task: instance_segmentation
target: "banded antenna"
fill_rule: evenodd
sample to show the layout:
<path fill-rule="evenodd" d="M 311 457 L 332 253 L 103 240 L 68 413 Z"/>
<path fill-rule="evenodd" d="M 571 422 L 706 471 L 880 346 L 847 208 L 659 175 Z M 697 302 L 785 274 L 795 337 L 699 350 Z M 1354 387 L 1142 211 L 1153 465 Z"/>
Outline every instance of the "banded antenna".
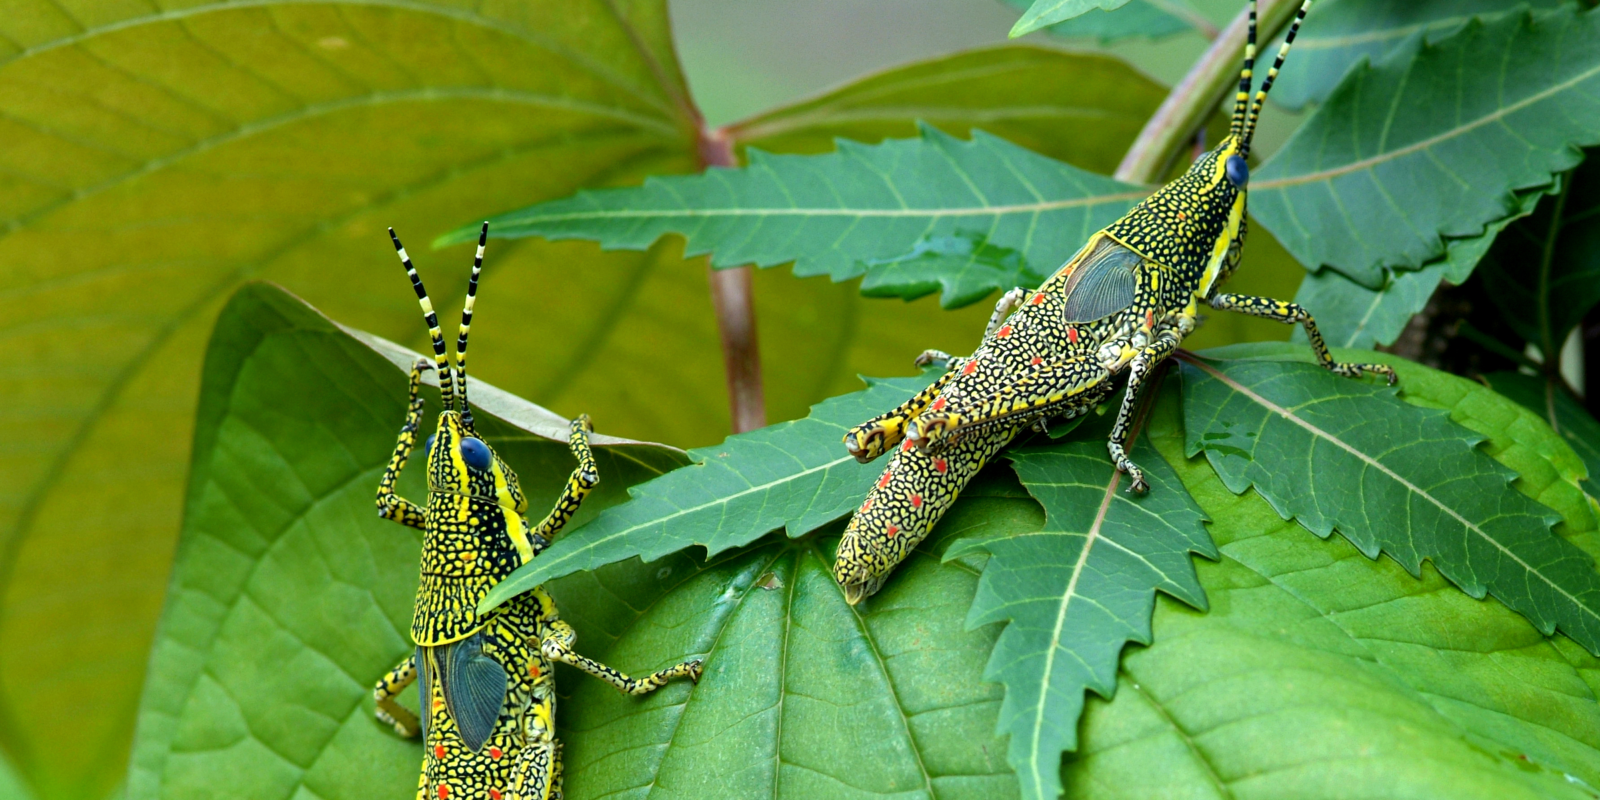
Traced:
<path fill-rule="evenodd" d="M 421 280 L 401 242 L 391 226 L 388 230 L 399 257 L 411 281 L 424 315 L 425 322 L 428 327 L 433 346 L 443 408 L 448 411 L 453 409 L 454 393 L 451 370 L 445 343 L 435 310 Z"/>
<path fill-rule="evenodd" d="M 1244 129 L 1241 154 L 1247 155 L 1260 113 L 1267 95 L 1293 43 L 1299 28 L 1313 3 L 1313 0 L 1304 0 L 1287 32 L 1285 39 L 1276 56 L 1273 64 L 1256 94 L 1249 110 L 1247 123 Z"/>
<path fill-rule="evenodd" d="M 1239 137 L 1243 135 L 1252 84 L 1253 69 L 1256 52 L 1257 24 L 1257 0 L 1250 0 L 1248 32 L 1243 66 L 1241 72 L 1229 129 L 1230 135 Z"/>
<path fill-rule="evenodd" d="M 463 423 L 470 431 L 472 419 L 467 397 L 467 383 L 466 362 L 468 341 L 479 278 L 483 261 L 489 223 L 485 221 L 482 227 L 464 304 L 455 355 Z"/>

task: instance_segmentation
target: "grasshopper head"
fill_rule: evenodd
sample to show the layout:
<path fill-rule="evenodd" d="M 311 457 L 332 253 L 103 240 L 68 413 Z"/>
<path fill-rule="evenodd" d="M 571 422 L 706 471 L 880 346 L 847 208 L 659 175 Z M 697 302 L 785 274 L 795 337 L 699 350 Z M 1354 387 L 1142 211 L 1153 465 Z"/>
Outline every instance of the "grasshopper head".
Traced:
<path fill-rule="evenodd" d="M 526 512 L 526 500 L 522 493 L 515 473 L 473 429 L 470 416 L 450 409 L 440 413 L 435 434 L 429 437 L 427 445 L 427 472 L 430 492 L 445 492 L 471 498 L 488 500 L 513 509 L 520 515 Z"/>

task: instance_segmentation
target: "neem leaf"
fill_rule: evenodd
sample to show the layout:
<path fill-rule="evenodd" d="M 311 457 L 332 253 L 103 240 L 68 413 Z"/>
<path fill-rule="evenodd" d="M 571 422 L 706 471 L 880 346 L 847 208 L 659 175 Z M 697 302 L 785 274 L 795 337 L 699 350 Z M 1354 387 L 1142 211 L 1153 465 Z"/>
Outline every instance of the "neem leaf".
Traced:
<path fill-rule="evenodd" d="M 1159 598 L 1153 622 L 1155 643 L 1126 653 L 1114 700 L 1091 698 L 1082 723 L 1083 747 L 1063 765 L 1068 798 L 1333 798 L 1583 799 L 1600 794 L 1600 710 L 1594 686 L 1600 662 L 1564 637 L 1544 638 L 1525 618 L 1500 604 L 1469 599 L 1426 564 L 1419 580 L 1390 559 L 1368 560 L 1342 537 L 1312 538 L 1297 522 L 1284 520 L 1254 492 L 1234 495 L 1202 457 L 1184 458 L 1182 420 L 1176 402 L 1158 405 L 1150 426 L 1151 439 L 1207 514 L 1222 559 L 1196 563 L 1212 609 L 1200 614 L 1169 598 Z M 1480 386 L 1444 403 L 1454 417 L 1518 417 L 1510 403 Z M 1488 436 L 1490 452 L 1548 452 L 1562 445 L 1546 430 L 1541 438 L 1514 422 Z M 1517 482 L 1518 489 L 1543 497 L 1564 481 L 1548 466 Z M 1531 435 L 1520 443 L 1504 435 L 1518 430 Z M 1444 386 L 1470 382 L 1439 374 Z M 1586 521 L 1568 517 L 1566 528 Z"/>
<path fill-rule="evenodd" d="M 1600 480 L 1600 423 L 1562 387 L 1540 377 L 1512 372 L 1498 372 L 1482 376 L 1493 389 L 1529 409 L 1548 425 L 1555 435 L 1559 436 L 1582 461 L 1585 468 L 1577 478 L 1586 479 L 1585 491 L 1592 497 L 1600 497 L 1600 491 L 1593 482 Z"/>
<path fill-rule="evenodd" d="M 966 540 L 947 550 L 946 559 L 979 549 L 990 554 L 968 617 L 968 627 L 1007 621 L 985 669 L 984 679 L 1004 684 L 1007 693 L 1000 712 L 999 732 L 1009 736 L 1009 762 L 1016 770 L 1024 798 L 1049 800 L 1060 794 L 1061 752 L 1078 747 L 1078 723 L 1088 689 L 1108 699 L 1116 689 L 1117 665 L 1126 642 L 1151 643 L 1150 617 L 1158 590 L 1202 610 L 1207 605 L 1190 559 L 1190 552 L 1216 557 L 1200 512 L 1159 454 L 1140 439 L 1132 450 L 1151 485 L 1148 496 L 1127 495 L 1126 482 L 1107 460 L 1104 442 L 1105 424 L 1077 430 L 1069 442 L 1007 452 L 1023 485 L 1044 508 L 1048 519 L 1037 531 L 998 538 Z"/>
<path fill-rule="evenodd" d="M 405 414 L 406 374 L 394 361 L 276 287 L 249 283 L 224 308 L 207 354 L 184 531 L 144 690 L 127 790 L 129 798 L 286 797 L 300 790 L 322 797 L 366 798 L 414 793 L 420 750 L 382 730 L 371 718 L 371 684 L 410 650 L 409 629 L 421 533 L 376 517 L 372 497 Z M 474 381 L 479 429 L 516 469 L 533 506 L 552 503 L 573 463 L 563 440 L 550 437 L 544 421 L 550 413 Z M 675 448 L 595 437 L 596 457 L 604 480 L 582 511 L 586 517 L 624 496 L 623 487 L 683 463 Z M 420 469 L 411 466 L 402 477 L 401 493 L 420 502 L 426 496 Z M 429 414 L 437 412 L 436 392 L 429 390 Z"/>
<path fill-rule="evenodd" d="M 1113 10 L 1082 14 L 1048 26 L 1044 29 L 1051 35 L 1063 37 L 1092 37 L 1103 43 L 1133 37 L 1159 38 L 1196 29 L 1206 29 L 1215 34 L 1215 26 L 1184 0 L 1127 0 L 1126 4 Z M 1008 5 L 1026 10 L 1035 0 L 1004 0 Z"/>
<path fill-rule="evenodd" d="M 1047 277 L 1030 269 L 1019 252 L 1008 248 L 997 247 L 975 237 L 955 235 L 932 237 L 916 242 L 910 252 L 893 258 L 869 261 L 861 285 L 861 295 L 869 297 L 900 296 L 909 298 L 941 291 L 941 307 L 954 308 L 976 302 L 997 289 L 1008 290 L 1013 287 L 1034 288 Z"/>
<path fill-rule="evenodd" d="M 1323 103 L 1351 67 L 1364 59 L 1377 63 L 1418 33 L 1433 43 L 1455 32 L 1474 17 L 1507 12 L 1520 7 L 1555 8 L 1565 0 L 1319 0 L 1312 9 L 1293 46 L 1292 66 L 1277 77 L 1271 96 L 1275 104 L 1297 110 L 1310 103 Z M 1261 48 L 1263 53 L 1275 54 L 1282 39 L 1281 33 L 1275 41 Z"/>
<path fill-rule="evenodd" d="M 1525 12 L 1466 24 L 1461 31 L 1430 45 L 1416 39 L 1375 66 L 1356 68 L 1252 180 L 1252 211 L 1302 263 L 1312 267 L 1328 265 L 1365 286 L 1378 287 L 1385 269 L 1415 270 L 1446 252 L 1443 237 L 1473 237 L 1482 234 L 1486 225 L 1516 213 L 1515 191 L 1544 186 L 1580 160 L 1576 147 L 1600 142 L 1600 14 L 1568 6 L 1544 14 Z"/>
<path fill-rule="evenodd" d="M 490 221 L 499 236 L 596 239 L 606 248 L 643 249 L 667 232 L 684 235 L 690 254 L 712 253 L 713 266 L 775 265 L 794 260 L 796 276 L 827 275 L 838 281 L 860 276 L 871 261 L 901 257 L 931 237 L 967 237 L 1019 251 L 1036 272 L 1051 271 L 1075 252 L 1091 233 L 1114 220 L 1146 194 L 1146 190 L 1062 164 L 976 130 L 967 142 L 926 127 L 919 138 L 867 146 L 840 140 L 838 152 L 812 156 L 770 155 L 757 150 L 748 150 L 749 166 L 736 169 L 713 168 L 698 176 L 651 178 L 640 188 L 590 191 L 502 215 Z M 462 228 L 443 240 L 450 243 L 466 235 Z M 915 297 L 921 287 L 911 286 L 906 293 Z"/>
<path fill-rule="evenodd" d="M 1473 598 L 1489 593 L 1526 616 L 1546 635 L 1559 628 L 1592 652 L 1600 651 L 1600 578 L 1589 555 L 1551 533 L 1552 511 L 1507 489 L 1515 474 L 1474 448 L 1479 439 L 1450 422 L 1446 413 L 1415 408 L 1397 399 L 1394 389 L 1334 376 L 1316 365 L 1281 361 L 1229 359 L 1226 351 L 1213 351 L 1217 360 L 1191 360 L 1182 367 L 1188 454 L 1204 451 L 1226 485 L 1237 493 L 1253 486 L 1286 518 L 1292 517 L 1322 538 L 1336 529 L 1370 558 L 1386 552 L 1414 575 L 1425 558 Z"/>
<path fill-rule="evenodd" d="M 1009 36 L 1013 38 L 1074 18 L 1093 10 L 1113 11 L 1127 4 L 1131 0 L 1033 0 L 1032 4 L 1010 31 Z"/>
<path fill-rule="evenodd" d="M 729 437 L 720 445 L 688 451 L 693 465 L 631 489 L 632 502 L 602 514 L 589 524 L 569 529 L 533 562 L 523 566 L 491 591 L 482 607 L 493 607 L 548 580 L 637 556 L 649 561 L 699 544 L 711 555 L 753 542 L 775 529 L 784 528 L 792 538 L 800 536 L 851 513 L 858 506 L 886 463 L 859 464 L 843 447 L 843 436 L 851 427 L 892 408 L 927 386 L 934 375 L 925 377 L 873 381 L 867 390 L 827 400 L 813 408 L 808 417 Z"/>

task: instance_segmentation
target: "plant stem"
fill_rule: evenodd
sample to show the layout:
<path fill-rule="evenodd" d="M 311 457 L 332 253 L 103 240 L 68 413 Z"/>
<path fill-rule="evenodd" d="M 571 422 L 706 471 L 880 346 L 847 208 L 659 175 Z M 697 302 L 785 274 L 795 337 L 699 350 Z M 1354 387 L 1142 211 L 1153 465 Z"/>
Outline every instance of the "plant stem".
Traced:
<path fill-rule="evenodd" d="M 719 329 L 724 360 L 733 433 L 739 433 L 766 426 L 763 388 L 752 287 L 752 268 L 748 266 L 718 270 L 707 260 L 707 274 Z M 703 166 L 735 167 L 737 163 L 732 141 L 721 129 L 708 131 L 702 122 L 698 130 L 698 153 Z"/>
<path fill-rule="evenodd" d="M 1214 40 L 1147 123 L 1115 172 L 1115 178 L 1129 182 L 1149 184 L 1157 182 L 1174 159 L 1237 82 L 1247 36 L 1249 11 L 1246 7 Z M 1258 23 L 1258 47 L 1264 48 L 1292 18 L 1301 0 L 1263 0 Z"/>

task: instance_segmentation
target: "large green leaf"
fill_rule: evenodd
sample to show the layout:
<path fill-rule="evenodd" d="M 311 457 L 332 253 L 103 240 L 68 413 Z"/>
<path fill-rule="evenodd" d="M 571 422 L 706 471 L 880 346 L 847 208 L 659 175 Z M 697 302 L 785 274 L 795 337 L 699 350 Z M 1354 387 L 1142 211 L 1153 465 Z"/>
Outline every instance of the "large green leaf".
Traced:
<path fill-rule="evenodd" d="M 1129 3 L 1131 0 L 1032 0 L 1031 4 L 1009 32 L 1010 37 L 1017 37 L 1079 16 L 1094 10 L 1113 11 Z"/>
<path fill-rule="evenodd" d="M 1212 606 L 1204 615 L 1163 597 L 1154 613 L 1154 646 L 1134 649 L 1125 656 L 1114 701 L 1091 698 L 1083 726 L 1083 747 L 1065 766 L 1063 777 L 1070 798 L 1298 798 L 1451 798 L 1455 800 L 1593 798 L 1600 786 L 1600 715 L 1595 678 L 1600 662 L 1563 637 L 1544 638 L 1521 617 L 1498 603 L 1474 601 L 1455 589 L 1429 565 L 1417 579 L 1391 559 L 1368 560 L 1344 539 L 1309 537 L 1297 522 L 1283 520 L 1253 491 L 1236 497 L 1201 456 L 1185 460 L 1180 413 L 1176 403 L 1157 407 L 1150 434 L 1209 517 L 1222 559 L 1197 565 Z M 1452 418 L 1488 433 L 1489 452 L 1526 454 L 1529 466 L 1562 447 L 1551 435 L 1525 426 L 1513 404 L 1472 383 L 1418 368 L 1407 372 L 1408 400 L 1422 393 L 1450 409 Z M 1549 465 L 1528 470 L 1516 486 L 1532 496 L 1549 496 L 1563 481 Z M 1592 517 L 1569 517 L 1566 527 L 1593 526 Z M 1592 538 L 1584 546 L 1599 555 Z"/>
<path fill-rule="evenodd" d="M 1462 239 L 1446 239 L 1446 255 L 1415 271 L 1387 272 L 1384 287 L 1375 290 L 1359 284 L 1335 270 L 1326 268 L 1305 276 L 1294 299 L 1312 312 L 1326 341 L 1333 346 L 1362 348 L 1392 344 L 1415 314 L 1422 310 L 1442 280 L 1459 285 L 1468 278 L 1505 228 L 1533 211 L 1543 191 L 1518 193 L 1518 210 L 1512 216 L 1489 223 L 1483 235 Z M 1296 331 L 1296 340 L 1305 341 L 1304 331 Z"/>
<path fill-rule="evenodd" d="M 1011 451 L 1008 455 L 1024 487 L 1044 507 L 1047 519 L 1036 531 L 997 538 L 969 538 L 946 551 L 946 559 L 979 549 L 989 554 L 968 618 L 969 628 L 993 622 L 1008 622 L 990 657 L 983 677 L 1007 687 L 998 729 L 1009 736 L 1008 760 L 1016 771 L 1023 797 L 1048 800 L 1060 795 L 1060 754 L 1078 747 L 1078 723 L 1088 689 L 1106 698 L 1116 690 L 1117 664 L 1127 641 L 1151 644 L 1149 623 L 1157 589 L 1203 610 L 1206 598 L 1196 579 L 1189 553 L 1216 554 L 1202 523 L 1202 514 L 1160 456 L 1140 439 L 1131 450 L 1145 467 L 1151 493 L 1137 498 L 1127 494 L 1121 476 L 1105 458 L 1104 424 L 1080 429 L 1066 443 Z"/>
<path fill-rule="evenodd" d="M 1237 493 L 1254 486 L 1284 518 L 1293 518 L 1322 538 L 1336 529 L 1371 559 L 1385 552 L 1415 575 L 1425 558 L 1473 598 L 1489 593 L 1526 616 L 1545 634 L 1560 629 L 1593 652 L 1600 651 L 1600 577 L 1587 553 L 1551 534 L 1552 511 L 1505 488 L 1515 474 L 1474 448 L 1479 439 L 1451 423 L 1445 413 L 1415 409 L 1396 398 L 1394 390 L 1336 376 L 1312 364 L 1256 358 L 1230 358 L 1224 350 L 1215 361 L 1190 360 L 1182 367 L 1188 454 L 1204 451 L 1226 485 Z"/>
<path fill-rule="evenodd" d="M 159 4 L 17 0 L 0 13 L 0 82 L 6 87 L 0 176 L 0 281 L 10 310 L 2 327 L 10 349 L 33 355 L 8 367 L 3 436 L 15 444 L 0 460 L 0 741 L 42 798 L 102 798 L 120 777 L 179 524 L 203 348 L 213 320 L 234 289 L 251 276 L 281 281 L 371 331 L 417 345 L 424 329 L 383 230 L 392 223 L 416 247 L 458 219 L 590 185 L 694 168 L 692 128 L 662 2 L 491 2 L 471 6 L 439 0 L 334 0 Z M 676 388 L 658 356 L 605 342 L 661 341 L 700 394 L 683 391 L 678 407 L 701 409 L 661 433 L 710 439 L 718 433 L 720 364 L 712 330 L 657 322 L 710 311 L 701 270 L 686 272 L 686 291 L 637 294 L 668 253 L 597 255 L 578 248 L 529 243 L 491 250 L 481 311 L 488 337 L 474 369 L 546 402 L 595 413 L 603 430 L 651 431 L 638 406 L 587 365 L 632 365 L 635 392 L 664 394 Z M 461 297 L 470 251 L 418 258 L 442 308 Z M 582 296 L 611 312 L 599 325 L 590 306 L 557 306 L 559 296 Z"/>
<path fill-rule="evenodd" d="M 1292 66 L 1280 74 L 1270 95 L 1276 104 L 1295 110 L 1325 100 L 1352 66 L 1364 59 L 1377 62 L 1418 33 L 1433 43 L 1455 32 L 1474 17 L 1505 12 L 1520 7 L 1553 8 L 1566 0 L 1321 0 L 1315 4 L 1293 46 Z M 1261 50 L 1268 54 L 1276 53 L 1282 35 Z"/>
<path fill-rule="evenodd" d="M 1512 225 L 1485 257 L 1481 276 L 1488 294 L 1499 307 L 1506 323 L 1529 343 L 1536 345 L 1547 359 L 1555 360 L 1570 332 L 1600 300 L 1600 232 L 1594 221 L 1600 214 L 1600 161 L 1591 159 L 1563 178 L 1557 194 L 1541 203 L 1536 212 Z"/>
<path fill-rule="evenodd" d="M 141 704 L 128 790 L 130 797 L 286 797 L 299 789 L 323 797 L 364 798 L 413 789 L 421 750 L 384 732 L 372 719 L 371 684 L 410 649 L 408 634 L 421 534 L 375 517 L 372 497 L 405 414 L 407 351 L 340 328 L 279 288 L 251 283 L 223 309 L 206 358 L 184 530 Z M 475 381 L 473 391 L 479 429 L 520 474 L 524 490 L 535 507 L 553 502 L 573 464 L 563 435 L 563 419 Z M 627 485 L 682 464 L 682 454 L 670 447 L 595 437 L 602 484 L 581 512 L 584 517 L 618 500 Z M 417 500 L 426 498 L 421 469 L 411 468 L 402 477 L 400 492 Z M 437 413 L 437 392 L 429 390 L 429 414 Z"/>
<path fill-rule="evenodd" d="M 1577 146 L 1600 143 L 1600 15 L 1568 7 L 1544 14 L 1519 13 L 1466 24 L 1461 31 L 1430 46 L 1415 39 L 1377 65 L 1353 69 L 1328 100 L 1256 174 L 1252 184 L 1252 211 L 1302 263 L 1312 268 L 1327 264 L 1366 286 L 1379 287 L 1386 267 L 1412 271 L 1445 253 L 1444 237 L 1471 237 L 1517 211 L 1513 191 L 1549 185 L 1555 174 L 1578 164 Z"/>
<path fill-rule="evenodd" d="M 967 142 L 926 127 L 918 139 L 888 140 L 872 147 L 840 140 L 838 152 L 812 156 L 784 156 L 748 151 L 750 166 L 740 169 L 713 169 L 701 176 L 652 178 L 639 188 L 590 191 L 505 214 L 491 221 L 501 236 L 541 236 L 552 239 L 591 238 L 610 248 L 644 249 L 668 232 L 685 236 L 689 253 L 713 252 L 712 265 L 724 267 L 751 263 L 765 267 L 793 261 L 795 275 L 829 275 L 837 282 L 862 275 L 868 263 L 903 256 L 931 237 L 960 236 L 1020 251 L 1028 264 L 1051 264 L 1039 272 L 1048 272 L 1071 255 L 1092 232 L 1114 220 L 1146 194 L 1144 190 L 1049 159 L 977 130 Z M 443 241 L 455 241 L 468 235 L 462 228 Z"/>
<path fill-rule="evenodd" d="M 1112 12 L 1105 10 L 1094 13 L 1084 13 L 1043 28 L 1050 34 L 1063 37 L 1092 37 L 1103 43 L 1133 37 L 1159 38 L 1199 28 L 1215 28 L 1185 0 L 1126 0 L 1126 4 Z M 1004 0 L 1008 5 L 1025 10 L 1034 4 L 1034 0 Z"/>
<path fill-rule="evenodd" d="M 1582 475 L 1588 482 L 1584 488 L 1591 497 L 1600 497 L 1600 490 L 1595 483 L 1600 477 L 1600 425 L 1579 402 L 1554 382 L 1541 377 L 1511 372 L 1497 372 L 1482 377 L 1496 391 L 1528 408 L 1549 426 L 1572 450 L 1582 461 L 1585 468 Z"/>

